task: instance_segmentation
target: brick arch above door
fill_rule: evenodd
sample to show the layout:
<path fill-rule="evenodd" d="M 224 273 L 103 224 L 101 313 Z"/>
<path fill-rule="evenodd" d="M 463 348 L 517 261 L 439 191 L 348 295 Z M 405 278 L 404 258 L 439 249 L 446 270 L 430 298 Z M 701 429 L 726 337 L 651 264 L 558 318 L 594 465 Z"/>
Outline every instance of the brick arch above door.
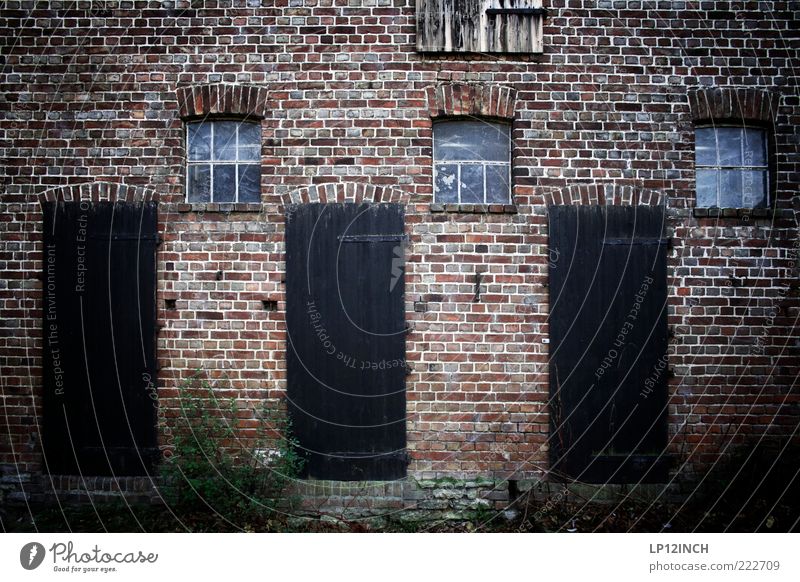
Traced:
<path fill-rule="evenodd" d="M 40 203 L 62 201 L 89 201 L 98 202 L 102 201 L 117 202 L 143 202 L 158 201 L 159 197 L 158 193 L 144 186 L 132 184 L 122 184 L 114 182 L 99 181 L 60 186 L 46 190 L 38 195 Z"/>
<path fill-rule="evenodd" d="M 370 203 L 387 202 L 407 204 L 409 200 L 410 194 L 401 190 L 391 187 L 384 187 L 358 182 L 340 182 L 306 186 L 282 195 L 282 200 L 285 205 L 294 204 L 317 203 L 343 203 L 348 202 L 359 203 L 366 202 Z"/>
<path fill-rule="evenodd" d="M 553 188 L 542 192 L 543 203 L 547 205 L 608 205 L 631 206 L 643 205 L 648 206 L 666 206 L 668 197 L 665 193 L 655 190 L 647 189 L 629 185 L 607 184 L 574 184 L 561 188 Z"/>

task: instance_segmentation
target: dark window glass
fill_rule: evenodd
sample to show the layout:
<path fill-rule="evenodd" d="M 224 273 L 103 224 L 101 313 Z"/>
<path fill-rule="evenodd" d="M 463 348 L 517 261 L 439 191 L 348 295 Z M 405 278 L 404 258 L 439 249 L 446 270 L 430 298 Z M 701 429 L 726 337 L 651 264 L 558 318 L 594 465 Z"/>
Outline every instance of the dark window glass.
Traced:
<path fill-rule="evenodd" d="M 486 167 L 486 195 L 488 203 L 508 203 L 508 194 L 510 190 L 509 177 L 509 167 L 504 165 L 491 165 Z"/>
<path fill-rule="evenodd" d="M 716 149 L 718 153 L 718 159 L 717 164 L 721 166 L 741 166 L 742 162 L 742 148 L 741 129 L 737 128 L 719 128 L 715 130 L 716 136 Z"/>
<path fill-rule="evenodd" d="M 260 202 L 260 166 L 256 164 L 251 164 L 247 165 L 238 165 L 239 194 L 239 202 Z"/>
<path fill-rule="evenodd" d="M 260 202 L 260 185 L 261 129 L 258 123 L 221 120 L 207 120 L 202 122 L 190 123 L 187 127 L 187 144 L 188 160 L 187 183 L 187 198 L 189 202 L 212 202 L 219 203 L 242 202 Z"/>
<path fill-rule="evenodd" d="M 188 173 L 188 197 L 191 202 L 211 202 L 211 169 L 210 165 L 190 165 Z"/>
<path fill-rule="evenodd" d="M 698 168 L 696 174 L 696 205 L 699 207 L 710 207 L 717 205 L 717 182 L 718 174 L 715 170 L 701 169 Z"/>
<path fill-rule="evenodd" d="M 210 124 L 201 124 L 191 124 L 188 126 L 189 158 L 193 160 L 210 160 L 211 144 L 211 129 Z"/>
<path fill-rule="evenodd" d="M 218 164 L 213 167 L 213 201 L 221 203 L 226 202 L 234 202 L 236 198 L 236 165 L 230 164 Z"/>
<path fill-rule="evenodd" d="M 766 132 L 759 128 L 727 127 L 707 127 L 696 129 L 696 207 L 747 208 L 763 207 L 768 203 L 769 180 L 767 158 Z"/>
<path fill-rule="evenodd" d="M 508 125 L 477 120 L 455 120 L 434 123 L 434 200 L 439 203 L 488 204 L 509 204 L 511 199 L 511 190 L 509 181 L 511 160 L 510 129 Z"/>
<path fill-rule="evenodd" d="M 236 160 L 237 144 L 236 136 L 238 123 L 225 121 L 213 122 L 213 145 L 214 160 L 227 161 Z"/>
<path fill-rule="evenodd" d="M 759 206 L 764 201 L 767 184 L 767 176 L 766 171 L 752 171 L 746 170 L 742 172 L 742 184 L 741 182 L 743 207 L 749 208 Z"/>
<path fill-rule="evenodd" d="M 743 166 L 767 166 L 766 146 L 765 133 L 763 129 L 743 129 L 743 140 L 742 144 L 743 150 Z"/>
<path fill-rule="evenodd" d="M 442 203 L 458 203 L 458 177 L 459 169 L 457 165 L 453 164 L 437 164 L 436 168 L 434 188 L 436 201 Z"/>
<path fill-rule="evenodd" d="M 502 162 L 509 162 L 509 127 L 505 125 L 480 121 L 451 121 L 437 123 L 435 127 L 436 137 L 437 159 L 442 160 L 482 160 Z"/>
<path fill-rule="evenodd" d="M 461 194 L 461 203 L 484 203 L 484 185 L 483 174 L 484 166 L 476 164 L 463 164 L 461 167 L 461 176 L 460 180 Z"/>

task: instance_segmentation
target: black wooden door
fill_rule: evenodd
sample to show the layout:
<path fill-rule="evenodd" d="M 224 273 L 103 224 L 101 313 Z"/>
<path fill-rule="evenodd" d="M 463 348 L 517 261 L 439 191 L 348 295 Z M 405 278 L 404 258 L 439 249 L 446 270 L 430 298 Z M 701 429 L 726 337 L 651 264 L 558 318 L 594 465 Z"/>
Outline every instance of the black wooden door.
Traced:
<path fill-rule="evenodd" d="M 156 203 L 131 204 L 121 203 L 59 202 L 45 204 L 43 264 L 44 275 L 43 316 L 44 409 L 43 446 L 47 468 L 52 473 L 95 475 L 147 475 L 158 456 L 157 437 L 155 325 L 157 217 Z"/>
<path fill-rule="evenodd" d="M 288 401 L 293 430 L 307 459 L 306 472 L 308 477 L 337 480 L 385 480 L 401 478 L 406 472 L 405 439 L 405 342 L 403 258 L 404 222 L 402 206 L 395 204 L 309 204 L 289 207 L 286 219 L 286 261 Z"/>
<path fill-rule="evenodd" d="M 666 405 L 667 399 L 666 250 L 663 207 L 555 206 L 549 207 L 550 347 L 549 371 L 551 403 L 551 470 L 585 482 L 660 482 L 666 477 Z"/>

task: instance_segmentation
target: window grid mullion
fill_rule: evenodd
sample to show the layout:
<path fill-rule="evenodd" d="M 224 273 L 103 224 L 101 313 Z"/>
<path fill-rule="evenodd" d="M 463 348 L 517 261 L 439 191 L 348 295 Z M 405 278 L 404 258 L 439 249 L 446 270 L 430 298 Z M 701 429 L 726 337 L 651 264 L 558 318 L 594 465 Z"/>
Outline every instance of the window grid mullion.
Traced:
<path fill-rule="evenodd" d="M 509 162 L 488 160 L 436 160 L 436 163 L 455 164 L 462 164 L 469 165 L 467 164 L 482 165 L 509 165 Z"/>
<path fill-rule="evenodd" d="M 739 170 L 742 187 L 740 194 L 739 206 L 743 208 L 744 202 L 744 196 L 745 194 L 744 189 L 745 165 L 744 167 L 745 159 L 745 148 L 746 132 L 744 128 L 740 128 L 740 155 L 742 166 Z"/>
<path fill-rule="evenodd" d="M 234 195 L 234 202 L 238 202 L 239 196 L 239 183 L 238 185 L 239 177 L 238 167 L 239 159 L 239 130 L 240 124 L 237 124 L 235 130 L 235 143 L 234 176 L 234 182 L 235 186 Z"/>
<path fill-rule="evenodd" d="M 457 184 L 457 200 L 460 205 L 462 201 L 461 196 L 461 164 L 459 163 L 460 164 L 456 164 L 457 168 L 457 178 L 456 176 Z"/>
<path fill-rule="evenodd" d="M 507 166 L 506 174 L 507 176 L 507 180 L 506 184 L 508 189 L 508 197 L 509 201 L 513 201 L 512 190 L 512 174 L 511 161 Z"/>
<path fill-rule="evenodd" d="M 214 146 L 215 128 L 215 124 L 211 122 L 210 127 L 210 142 L 209 157 L 212 161 L 215 159 Z M 210 163 L 210 194 L 209 198 L 212 203 L 214 202 L 214 164 Z"/>
<path fill-rule="evenodd" d="M 191 160 L 190 143 L 189 138 L 190 132 L 190 128 L 187 124 L 185 127 L 185 140 L 186 138 L 185 149 L 187 161 L 185 172 L 185 183 L 186 187 L 187 199 L 190 201 L 192 197 L 190 177 Z"/>
<path fill-rule="evenodd" d="M 487 164 L 481 164 L 483 175 L 483 195 L 482 197 L 484 205 L 488 203 L 487 198 L 488 194 L 487 189 Z"/>

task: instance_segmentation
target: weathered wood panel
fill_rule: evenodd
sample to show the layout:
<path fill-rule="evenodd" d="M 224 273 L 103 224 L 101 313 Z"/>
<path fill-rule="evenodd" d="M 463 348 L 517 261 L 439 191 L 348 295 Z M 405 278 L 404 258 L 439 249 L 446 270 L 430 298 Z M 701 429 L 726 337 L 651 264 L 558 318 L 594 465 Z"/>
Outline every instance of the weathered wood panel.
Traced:
<path fill-rule="evenodd" d="M 539 53 L 543 51 L 542 37 L 544 13 L 541 0 L 417 0 L 417 50 L 421 52 L 532 53 Z"/>
<path fill-rule="evenodd" d="M 401 204 L 309 204 L 290 207 L 286 216 L 287 396 L 293 431 L 307 460 L 306 473 L 313 478 L 340 480 L 398 479 L 406 476 L 405 323 L 403 261 L 404 219 Z"/>
<path fill-rule="evenodd" d="M 585 482 L 660 482 L 666 477 L 667 330 L 666 319 L 666 246 L 663 208 L 642 206 L 553 206 L 549 208 L 550 287 L 550 333 L 551 470 Z"/>
<path fill-rule="evenodd" d="M 91 475 L 140 475 L 149 473 L 158 456 L 156 429 L 156 275 L 157 207 L 156 203 L 51 202 L 44 205 L 44 310 L 43 314 L 44 420 L 42 441 L 47 469 L 52 473 Z"/>

